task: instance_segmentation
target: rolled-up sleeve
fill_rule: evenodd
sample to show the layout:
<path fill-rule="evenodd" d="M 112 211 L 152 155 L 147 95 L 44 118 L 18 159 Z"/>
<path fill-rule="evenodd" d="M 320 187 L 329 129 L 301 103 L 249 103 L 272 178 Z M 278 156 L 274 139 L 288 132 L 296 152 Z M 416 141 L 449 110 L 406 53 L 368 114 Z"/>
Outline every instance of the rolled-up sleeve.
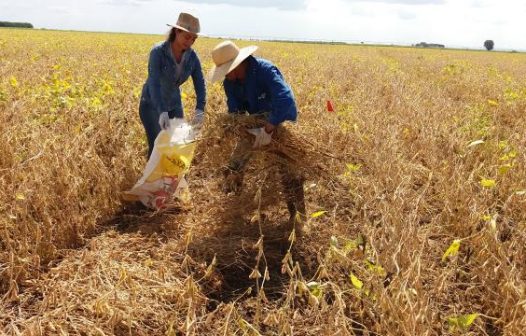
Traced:
<path fill-rule="evenodd" d="M 224 79 L 223 84 L 223 85 L 225 93 L 227 100 L 228 112 L 231 113 L 235 113 L 239 112 L 240 109 L 238 99 L 236 98 L 234 85 L 231 81 L 225 80 Z"/>
<path fill-rule="evenodd" d="M 160 50 L 158 47 L 154 47 L 150 53 L 148 65 L 148 88 L 150 95 L 151 99 L 151 103 L 156 111 L 160 114 L 161 112 L 165 111 L 165 107 L 161 98 L 161 85 L 160 81 L 161 73 L 161 59 Z"/>
<path fill-rule="evenodd" d="M 289 86 L 284 80 L 278 69 L 274 65 L 261 68 L 263 78 L 270 92 L 272 109 L 268 118 L 268 122 L 276 126 L 286 120 L 296 121 L 297 112 L 294 97 L 292 91 Z"/>

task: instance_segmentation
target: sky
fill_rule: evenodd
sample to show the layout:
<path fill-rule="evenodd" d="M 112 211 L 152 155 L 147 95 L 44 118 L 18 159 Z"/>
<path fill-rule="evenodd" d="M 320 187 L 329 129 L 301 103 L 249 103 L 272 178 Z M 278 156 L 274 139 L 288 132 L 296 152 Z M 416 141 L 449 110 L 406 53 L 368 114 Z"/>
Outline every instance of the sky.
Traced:
<path fill-rule="evenodd" d="M 37 28 L 163 34 L 167 31 L 166 23 L 175 23 L 181 11 L 192 13 L 200 19 L 202 34 L 212 36 L 264 39 L 320 40 L 410 45 L 420 42 L 444 44 L 448 47 L 482 49 L 485 40 L 490 39 L 494 41 L 496 50 L 517 50 L 526 51 L 526 27 L 523 23 L 526 17 L 526 1 L 520 0 L 262 0 L 197 0 L 191 1 L 155 0 L 0 0 L 0 21 L 30 22 Z"/>

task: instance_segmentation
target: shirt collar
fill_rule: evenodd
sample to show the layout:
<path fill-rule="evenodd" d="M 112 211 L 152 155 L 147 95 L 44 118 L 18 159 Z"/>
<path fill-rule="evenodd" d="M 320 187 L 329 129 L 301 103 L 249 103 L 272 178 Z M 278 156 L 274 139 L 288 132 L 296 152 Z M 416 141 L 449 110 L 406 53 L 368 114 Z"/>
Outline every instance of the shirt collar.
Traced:
<path fill-rule="evenodd" d="M 248 82 L 252 80 L 255 76 L 256 68 L 256 59 L 251 55 L 247 57 L 248 63 L 246 77 L 246 82 Z"/>
<path fill-rule="evenodd" d="M 172 59 L 174 63 L 176 63 L 175 58 L 172 51 L 171 46 L 171 42 L 167 40 L 166 40 L 163 45 L 163 49 L 166 55 Z M 192 49 L 193 48 L 187 48 L 183 53 L 181 63 L 186 60 L 189 56 Z"/>

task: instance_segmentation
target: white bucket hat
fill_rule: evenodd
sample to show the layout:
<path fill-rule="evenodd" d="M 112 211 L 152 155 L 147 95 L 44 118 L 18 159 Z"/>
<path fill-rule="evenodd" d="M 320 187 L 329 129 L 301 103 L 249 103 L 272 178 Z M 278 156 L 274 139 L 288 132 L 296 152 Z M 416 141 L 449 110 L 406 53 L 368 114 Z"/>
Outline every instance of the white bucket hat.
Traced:
<path fill-rule="evenodd" d="M 174 24 L 166 24 L 171 27 L 180 29 L 184 31 L 196 34 L 199 34 L 200 30 L 200 26 L 199 19 L 187 13 L 181 12 L 179 15 L 177 22 Z"/>
<path fill-rule="evenodd" d="M 250 46 L 240 49 L 231 41 L 225 41 L 218 44 L 212 51 L 212 58 L 215 65 L 214 65 L 209 74 L 209 78 L 211 82 L 215 82 L 224 79 L 225 75 L 233 70 L 249 56 L 255 52 L 259 48 L 256 46 Z"/>

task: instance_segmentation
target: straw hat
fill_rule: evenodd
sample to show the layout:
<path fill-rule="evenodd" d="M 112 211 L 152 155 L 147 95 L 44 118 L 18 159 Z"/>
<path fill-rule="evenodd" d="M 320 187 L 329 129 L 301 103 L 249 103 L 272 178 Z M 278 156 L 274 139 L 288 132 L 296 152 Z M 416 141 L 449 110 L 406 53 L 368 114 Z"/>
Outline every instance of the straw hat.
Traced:
<path fill-rule="evenodd" d="M 224 41 L 217 45 L 212 51 L 212 58 L 215 65 L 210 71 L 209 76 L 212 83 L 223 79 L 225 75 L 236 68 L 244 60 L 259 48 L 256 46 L 250 46 L 240 49 L 231 41 Z"/>
<path fill-rule="evenodd" d="M 199 19 L 187 13 L 181 12 L 179 15 L 177 22 L 174 24 L 167 24 L 168 26 L 180 29 L 184 31 L 196 34 L 199 34 L 200 30 L 200 28 Z"/>

